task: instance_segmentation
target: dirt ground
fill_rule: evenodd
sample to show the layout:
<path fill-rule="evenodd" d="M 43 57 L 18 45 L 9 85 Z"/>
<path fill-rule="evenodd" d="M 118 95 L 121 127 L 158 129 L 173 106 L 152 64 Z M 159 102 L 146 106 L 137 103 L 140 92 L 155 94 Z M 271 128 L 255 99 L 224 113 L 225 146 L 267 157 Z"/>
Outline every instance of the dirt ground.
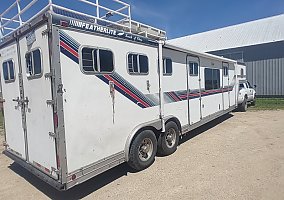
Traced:
<path fill-rule="evenodd" d="M 250 199 L 284 200 L 284 111 L 257 111 L 259 112 L 235 113 L 229 114 L 208 124 L 192 132 L 183 138 L 177 152 L 170 156 L 156 158 L 156 162 L 149 168 L 141 172 L 133 173 L 125 163 L 66 192 L 59 192 L 30 174 L 4 155 L 0 153 L 0 199 L 79 199 L 83 198 L 90 199 L 156 199 Z M 0 138 L 2 144 L 3 134 Z M 1 153 L 3 149 L 1 145 L 0 149 Z"/>

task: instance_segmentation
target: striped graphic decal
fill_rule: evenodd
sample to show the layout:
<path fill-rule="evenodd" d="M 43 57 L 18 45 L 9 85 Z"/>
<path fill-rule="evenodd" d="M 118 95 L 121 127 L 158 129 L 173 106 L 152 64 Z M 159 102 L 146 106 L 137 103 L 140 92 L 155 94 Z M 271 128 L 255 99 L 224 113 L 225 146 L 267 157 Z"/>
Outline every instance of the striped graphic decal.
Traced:
<path fill-rule="evenodd" d="M 113 82 L 116 90 L 137 105 L 142 108 L 147 108 L 157 106 L 159 105 L 159 94 L 144 94 L 136 88 L 130 83 L 117 73 L 113 72 L 112 74 L 93 74 L 98 78 L 104 82 L 109 86 L 109 82 Z M 191 90 L 188 94 L 187 90 L 176 91 L 164 92 L 165 103 L 172 103 L 182 101 L 189 99 L 193 99 L 203 97 L 233 90 L 233 86 L 229 86 L 221 89 L 206 91 L 204 89 L 200 91 L 198 90 Z M 59 32 L 60 38 L 60 51 L 66 56 L 75 62 L 75 63 L 79 64 L 79 50 L 80 44 L 71 37 L 64 32 L 60 30 Z"/>

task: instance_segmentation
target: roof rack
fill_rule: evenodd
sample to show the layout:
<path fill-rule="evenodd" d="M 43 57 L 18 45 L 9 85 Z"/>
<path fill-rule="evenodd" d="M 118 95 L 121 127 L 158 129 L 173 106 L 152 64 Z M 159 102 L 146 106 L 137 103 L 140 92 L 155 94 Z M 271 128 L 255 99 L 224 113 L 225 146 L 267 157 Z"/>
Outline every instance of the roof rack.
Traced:
<path fill-rule="evenodd" d="M 139 22 L 132 20 L 131 13 L 131 6 L 128 4 L 119 0 L 104 1 L 102 0 L 69 0 L 68 5 L 60 5 L 60 0 L 29 0 L 24 2 L 23 0 L 15 0 L 9 7 L 0 14 L 0 43 L 4 37 L 11 34 L 21 27 L 28 23 L 41 13 L 48 11 L 56 14 L 73 18 L 80 15 L 80 19 L 84 18 L 97 24 L 125 31 L 131 33 L 136 34 L 158 40 L 162 39 L 166 39 L 166 32 L 164 31 Z"/>

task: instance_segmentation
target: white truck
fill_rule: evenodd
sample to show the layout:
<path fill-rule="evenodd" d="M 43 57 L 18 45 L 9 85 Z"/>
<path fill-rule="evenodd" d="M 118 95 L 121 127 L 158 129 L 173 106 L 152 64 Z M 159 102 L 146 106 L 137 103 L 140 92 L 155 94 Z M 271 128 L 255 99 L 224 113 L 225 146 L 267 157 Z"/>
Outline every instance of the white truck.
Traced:
<path fill-rule="evenodd" d="M 246 79 L 246 66 L 243 64 L 238 63 L 236 68 L 237 72 L 239 75 L 239 84 L 238 103 L 238 110 L 244 112 L 247 110 L 249 104 L 253 106 L 255 105 L 256 101 L 256 91 Z M 256 87 L 255 85 L 254 87 Z"/>
<path fill-rule="evenodd" d="M 2 97 L 4 101 L 5 129 L 5 154 L 49 184 L 61 190 L 66 190 L 124 162 L 137 170 L 145 169 L 153 163 L 157 152 L 164 155 L 172 154 L 177 148 L 179 136 L 238 108 L 239 75 L 235 61 L 170 45 L 165 40 L 165 32 L 147 25 L 132 20 L 129 5 L 119 0 L 112 1 L 122 7 L 113 9 L 100 5 L 98 1 L 78 0 L 71 1 L 69 6 L 82 4 L 95 11 L 95 15 L 77 10 L 81 6 L 74 6 L 75 9 L 65 8 L 49 0 L 42 10 L 26 22 L 23 13 L 32 13 L 33 7 L 40 1 L 32 0 L 25 7 L 21 7 L 20 1 L 16 1 L 1 14 L 1 22 L 0 53 Z M 8 13 L 13 7 L 18 9 L 18 13 L 13 17 Z"/>

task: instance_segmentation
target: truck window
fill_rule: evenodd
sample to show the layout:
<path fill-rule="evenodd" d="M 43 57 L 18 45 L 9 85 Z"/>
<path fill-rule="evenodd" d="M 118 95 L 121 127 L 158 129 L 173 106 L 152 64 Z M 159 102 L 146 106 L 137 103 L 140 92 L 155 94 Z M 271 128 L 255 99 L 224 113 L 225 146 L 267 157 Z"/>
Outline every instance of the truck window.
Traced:
<path fill-rule="evenodd" d="M 205 68 L 205 90 L 219 89 L 220 87 L 220 71 L 219 69 L 215 69 Z"/>
<path fill-rule="evenodd" d="M 129 74 L 134 75 L 147 75 L 149 73 L 149 69 L 148 58 L 147 56 L 141 54 L 129 53 L 128 56 L 128 70 Z"/>
<path fill-rule="evenodd" d="M 5 82 L 11 82 L 15 80 L 15 77 L 14 64 L 13 60 L 9 60 L 4 62 L 3 62 L 2 66 L 3 70 L 3 74 Z"/>
<path fill-rule="evenodd" d="M 40 49 L 36 49 L 32 51 L 27 53 L 26 54 L 25 59 L 26 57 L 26 68 L 28 77 L 32 78 L 33 77 L 37 77 L 41 75 L 42 73 L 42 66 L 41 53 Z"/>
<path fill-rule="evenodd" d="M 198 63 L 194 62 L 189 62 L 189 75 L 192 76 L 198 76 Z"/>
<path fill-rule="evenodd" d="M 113 72 L 114 68 L 113 55 L 113 53 L 109 50 L 95 48 L 83 47 L 81 51 L 81 62 L 82 68 L 85 73 L 109 73 Z"/>
<path fill-rule="evenodd" d="M 164 76 L 168 76 L 172 75 L 172 60 L 168 58 L 164 58 L 163 61 L 163 74 Z"/>

